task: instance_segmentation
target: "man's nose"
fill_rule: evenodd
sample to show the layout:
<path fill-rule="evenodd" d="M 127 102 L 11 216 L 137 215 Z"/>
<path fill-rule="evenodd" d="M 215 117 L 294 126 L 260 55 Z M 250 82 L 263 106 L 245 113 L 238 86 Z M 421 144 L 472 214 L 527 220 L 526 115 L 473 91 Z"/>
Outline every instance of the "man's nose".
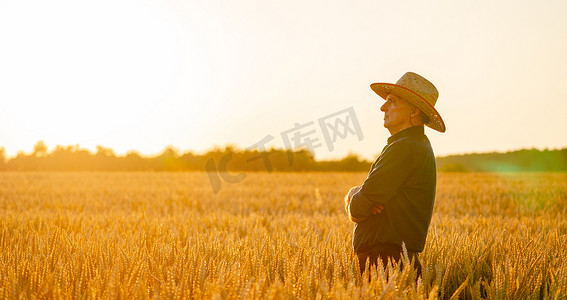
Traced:
<path fill-rule="evenodd" d="M 386 110 L 386 106 L 387 102 L 383 104 L 380 108 L 381 111 L 385 112 Z"/>

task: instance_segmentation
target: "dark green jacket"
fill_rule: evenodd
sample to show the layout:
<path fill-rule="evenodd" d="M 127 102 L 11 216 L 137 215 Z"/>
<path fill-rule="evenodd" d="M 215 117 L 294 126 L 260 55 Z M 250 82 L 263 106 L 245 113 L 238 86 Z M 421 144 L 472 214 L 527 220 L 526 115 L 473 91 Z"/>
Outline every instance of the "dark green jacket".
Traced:
<path fill-rule="evenodd" d="M 404 243 L 409 251 L 421 252 L 424 248 L 428 229 L 431 220 L 434 203 L 436 184 L 436 168 L 435 157 L 429 141 L 425 135 L 423 126 L 415 126 L 399 132 L 391 136 L 381 154 L 372 165 L 368 176 L 364 182 L 360 191 L 353 196 L 349 208 L 352 216 L 356 218 L 367 218 L 354 226 L 353 245 L 355 251 L 360 252 L 380 243 L 387 243 L 400 245 Z M 384 204 L 384 210 L 379 214 L 371 215 L 371 207 L 377 203 Z"/>

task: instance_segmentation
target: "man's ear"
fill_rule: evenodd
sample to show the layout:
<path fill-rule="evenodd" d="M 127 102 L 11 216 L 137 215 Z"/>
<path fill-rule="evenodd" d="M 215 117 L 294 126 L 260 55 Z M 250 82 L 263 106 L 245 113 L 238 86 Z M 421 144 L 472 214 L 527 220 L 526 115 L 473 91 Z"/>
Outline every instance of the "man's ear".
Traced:
<path fill-rule="evenodd" d="M 411 113 L 410 114 L 411 117 L 418 117 L 420 114 L 420 110 L 416 107 L 414 106 Z"/>

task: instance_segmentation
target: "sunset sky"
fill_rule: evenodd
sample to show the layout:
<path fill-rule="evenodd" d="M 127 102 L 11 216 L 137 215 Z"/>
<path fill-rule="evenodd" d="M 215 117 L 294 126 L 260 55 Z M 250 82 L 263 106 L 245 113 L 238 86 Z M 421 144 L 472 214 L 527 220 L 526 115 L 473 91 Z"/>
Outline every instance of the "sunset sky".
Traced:
<path fill-rule="evenodd" d="M 413 71 L 432 81 L 441 93 L 436 107 L 448 125 L 446 134 L 426 129 L 437 155 L 537 148 L 567 148 L 567 0 L 525 1 L 266 1 L 114 0 L 80 1 L 0 0 L 0 144 L 11 157 L 21 150 L 30 153 L 38 140 L 43 140 L 51 150 L 55 145 L 76 145 L 93 150 L 99 145 L 113 148 L 119 155 L 133 149 L 149 156 L 160 152 L 169 144 L 181 150 L 205 151 L 215 145 L 234 144 L 242 148 L 251 147 L 269 135 L 273 137 L 268 145 L 285 148 L 282 134 L 299 124 L 312 131 L 310 138 L 318 138 L 321 146 L 313 150 L 319 159 L 342 157 L 351 151 L 373 160 L 386 142 L 389 133 L 382 125 L 381 100 L 368 86 L 374 82 L 396 82 L 406 71 Z M 318 123 L 320 119 L 353 106 L 363 139 L 352 134 L 336 139 L 333 151 L 329 151 Z"/>

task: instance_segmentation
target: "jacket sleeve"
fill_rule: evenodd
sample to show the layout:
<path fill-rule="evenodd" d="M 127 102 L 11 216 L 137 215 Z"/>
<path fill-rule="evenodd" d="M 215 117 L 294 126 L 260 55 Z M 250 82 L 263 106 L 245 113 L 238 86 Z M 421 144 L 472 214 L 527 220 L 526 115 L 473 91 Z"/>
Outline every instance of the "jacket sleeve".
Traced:
<path fill-rule="evenodd" d="M 410 144 L 399 141 L 391 144 L 382 154 L 364 182 L 359 192 L 353 195 L 349 208 L 350 213 L 352 217 L 359 219 L 365 218 L 370 215 L 372 206 L 379 203 L 384 204 L 388 203 L 394 196 L 400 187 L 408 177 L 410 175 L 412 162 L 412 150 Z"/>

